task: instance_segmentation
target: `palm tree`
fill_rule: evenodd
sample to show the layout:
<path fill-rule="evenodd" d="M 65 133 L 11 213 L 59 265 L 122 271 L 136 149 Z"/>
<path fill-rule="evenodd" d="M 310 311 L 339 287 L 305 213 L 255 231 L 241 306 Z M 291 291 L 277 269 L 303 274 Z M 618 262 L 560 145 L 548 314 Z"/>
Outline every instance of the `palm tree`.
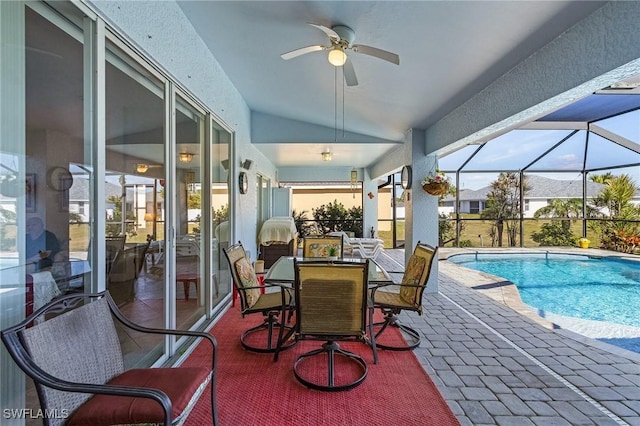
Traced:
<path fill-rule="evenodd" d="M 601 212 L 611 218 L 621 218 L 625 215 L 632 214 L 635 209 L 631 201 L 639 189 L 632 178 L 628 174 L 623 174 L 618 176 L 605 178 L 603 182 L 605 186 L 596 197 L 593 198 L 593 203 L 595 207 L 600 209 Z M 591 178 L 596 178 L 596 175 Z"/>
<path fill-rule="evenodd" d="M 610 172 L 606 172 L 608 173 L 590 175 L 589 178 L 591 181 L 602 184 L 606 184 L 610 180 L 615 178 L 613 174 Z"/>
<path fill-rule="evenodd" d="M 622 231 L 628 235 L 638 235 L 638 226 L 636 220 L 640 219 L 640 208 L 636 207 L 631 201 L 639 189 L 632 178 L 626 174 L 621 175 L 607 178 L 603 180 L 605 186 L 592 201 L 593 209 L 598 212 L 598 216 L 610 219 L 620 219 L 617 221 L 600 221 L 590 222 L 589 227 L 596 232 L 600 234 L 602 244 L 606 247 L 610 246 L 611 235 L 615 235 L 618 232 Z"/>
<path fill-rule="evenodd" d="M 548 205 L 537 210 L 534 214 L 535 218 L 545 217 L 550 218 L 561 218 L 563 219 L 561 223 L 563 231 L 568 232 L 570 229 L 572 219 L 578 218 L 582 216 L 582 200 L 577 198 L 572 198 L 565 200 L 556 198 L 551 200 Z"/>

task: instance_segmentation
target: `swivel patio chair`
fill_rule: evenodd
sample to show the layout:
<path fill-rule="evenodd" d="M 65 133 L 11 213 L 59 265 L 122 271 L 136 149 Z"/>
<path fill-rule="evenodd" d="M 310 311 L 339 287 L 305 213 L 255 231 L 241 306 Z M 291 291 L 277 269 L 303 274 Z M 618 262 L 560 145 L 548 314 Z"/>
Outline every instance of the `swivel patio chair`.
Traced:
<path fill-rule="evenodd" d="M 341 235 L 335 236 L 328 235 L 324 236 L 308 236 L 304 237 L 303 246 L 303 258 L 320 258 L 335 257 L 342 260 L 344 249 L 343 238 Z"/>
<path fill-rule="evenodd" d="M 240 242 L 224 249 L 232 276 L 234 285 L 240 298 L 240 308 L 242 317 L 249 314 L 260 313 L 265 317 L 263 323 L 247 330 L 243 333 L 240 340 L 243 347 L 247 350 L 262 353 L 272 353 L 276 351 L 278 338 L 284 333 L 280 333 L 280 329 L 289 331 L 293 328 L 287 324 L 293 314 L 294 304 L 290 291 L 282 286 L 265 284 L 260 286 L 258 279 L 241 243 Z M 252 334 L 267 331 L 266 345 L 259 346 L 251 342 Z M 266 291 L 270 287 L 280 290 L 276 292 Z M 282 348 L 286 349 L 296 342 L 291 342 Z M 277 320 L 280 314 L 281 320 Z"/>
<path fill-rule="evenodd" d="M 109 236 L 105 237 L 106 268 L 107 275 L 109 273 L 112 266 L 118 253 L 124 250 L 126 235 L 124 236 Z M 88 253 L 90 253 L 91 248 L 90 247 Z"/>
<path fill-rule="evenodd" d="M 340 347 L 338 341 L 352 340 L 365 342 L 371 346 L 375 364 L 378 360 L 375 342 L 372 331 L 373 310 L 369 302 L 367 285 L 368 262 L 359 263 L 336 261 L 294 261 L 295 277 L 294 287 L 296 302 L 296 322 L 294 330 L 294 340 L 324 340 L 322 347 L 298 356 L 294 363 L 294 375 L 298 381 L 309 388 L 325 391 L 339 391 L 351 389 L 362 383 L 368 374 L 367 364 L 363 357 Z M 317 356 L 327 358 L 327 372 L 317 370 L 315 361 Z M 341 357 L 344 361 L 336 364 L 335 357 Z M 371 340 L 367 335 L 367 324 L 369 324 Z M 276 351 L 274 359 L 278 360 Z"/>
<path fill-rule="evenodd" d="M 422 316 L 422 296 L 431 272 L 433 261 L 437 254 L 437 248 L 418 242 L 408 262 L 400 285 L 394 284 L 378 286 L 372 289 L 371 297 L 373 301 L 374 308 L 378 308 L 384 313 L 384 321 L 375 323 L 373 328 L 377 329 L 375 336 L 377 340 L 388 327 L 397 328 L 407 341 L 405 345 L 386 342 L 382 339 L 376 343 L 378 347 L 390 350 L 411 350 L 420 345 L 420 334 L 414 329 L 400 322 L 397 316 L 403 310 L 416 312 Z M 391 291 L 392 287 L 396 291 Z"/>
<path fill-rule="evenodd" d="M 142 269 L 150 242 L 139 244 L 133 247 L 118 251 L 107 277 L 107 288 L 119 307 L 134 300 L 135 296 L 135 283 L 139 276 Z"/>
<path fill-rule="evenodd" d="M 217 342 L 213 336 L 205 332 L 151 328 L 138 325 L 124 317 L 109 293 L 105 291 L 97 294 L 71 294 L 62 296 L 43 306 L 20 323 L 2 330 L 0 336 L 10 355 L 21 370 L 34 381 L 44 417 L 43 424 L 47 426 L 76 425 L 105 426 L 119 424 L 152 424 L 179 425 L 184 422 L 200 397 L 210 387 L 211 409 L 211 424 L 218 425 L 215 382 L 217 351 Z M 185 336 L 207 342 L 206 346 L 211 349 L 210 365 L 191 367 L 126 369 L 116 325 L 120 328 L 132 330 L 144 337 L 148 334 Z"/>

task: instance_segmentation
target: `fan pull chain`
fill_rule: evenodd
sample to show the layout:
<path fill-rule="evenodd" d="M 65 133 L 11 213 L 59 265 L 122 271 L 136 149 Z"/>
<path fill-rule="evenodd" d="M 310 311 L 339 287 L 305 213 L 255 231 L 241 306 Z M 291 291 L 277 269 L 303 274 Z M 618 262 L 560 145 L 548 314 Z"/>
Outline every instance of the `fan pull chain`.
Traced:
<path fill-rule="evenodd" d="M 338 92 L 337 83 L 337 75 L 338 73 L 337 68 L 339 67 L 334 67 L 334 142 L 337 142 L 337 114 L 338 116 L 337 107 L 337 90 Z"/>
<path fill-rule="evenodd" d="M 340 68 L 342 68 L 342 121 L 342 137 L 344 140 L 345 136 L 345 85 L 344 70 L 344 66 Z"/>

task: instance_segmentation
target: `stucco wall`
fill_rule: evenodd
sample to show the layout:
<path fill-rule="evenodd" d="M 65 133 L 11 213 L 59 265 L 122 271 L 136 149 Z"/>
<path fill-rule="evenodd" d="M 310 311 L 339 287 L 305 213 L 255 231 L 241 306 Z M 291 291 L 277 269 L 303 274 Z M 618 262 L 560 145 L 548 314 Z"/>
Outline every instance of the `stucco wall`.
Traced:
<path fill-rule="evenodd" d="M 247 249 L 256 254 L 256 236 L 257 200 L 255 188 L 256 173 L 259 173 L 275 182 L 276 174 L 275 166 L 263 155 L 252 146 L 250 133 L 251 111 L 220 65 L 207 48 L 175 2 L 169 1 L 91 1 L 87 3 L 110 25 L 116 28 L 145 53 L 162 69 L 203 103 L 218 117 L 220 122 L 232 130 L 235 140 L 233 164 L 236 168 L 232 181 L 235 186 L 239 170 L 238 166 L 241 159 L 250 159 L 254 161 L 254 165 L 248 172 L 250 190 L 247 195 L 234 195 L 231 201 L 237 214 L 234 226 L 234 240 L 241 240 Z"/>

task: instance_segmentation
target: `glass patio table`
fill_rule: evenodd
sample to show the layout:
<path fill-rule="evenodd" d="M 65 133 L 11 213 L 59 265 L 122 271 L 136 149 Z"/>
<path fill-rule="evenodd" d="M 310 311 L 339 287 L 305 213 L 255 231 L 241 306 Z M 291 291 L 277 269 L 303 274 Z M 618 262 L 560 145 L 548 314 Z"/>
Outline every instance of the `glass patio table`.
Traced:
<path fill-rule="evenodd" d="M 310 258 L 283 256 L 278 259 L 269 269 L 265 276 L 265 283 L 292 286 L 295 280 L 294 263 L 294 258 L 299 261 L 328 260 L 325 258 Z M 352 258 L 346 258 L 339 261 L 346 262 L 363 263 L 368 261 L 369 265 L 368 282 L 369 286 L 373 286 L 384 285 L 392 283 L 392 279 L 386 271 L 372 259 Z"/>

